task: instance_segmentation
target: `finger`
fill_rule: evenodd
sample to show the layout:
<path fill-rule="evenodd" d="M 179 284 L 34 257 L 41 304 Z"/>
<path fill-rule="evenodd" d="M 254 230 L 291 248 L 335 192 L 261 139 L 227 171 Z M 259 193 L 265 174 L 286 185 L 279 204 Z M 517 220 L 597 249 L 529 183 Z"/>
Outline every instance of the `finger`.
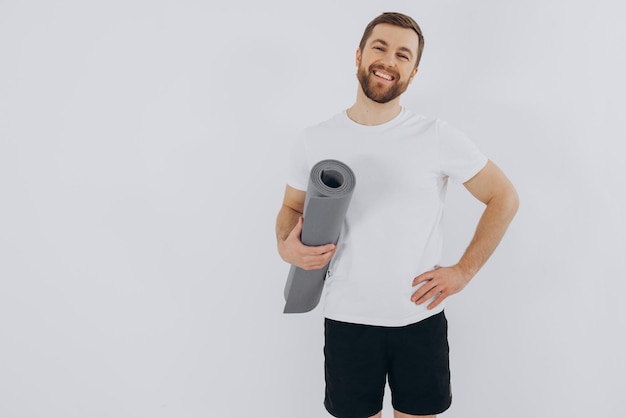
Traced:
<path fill-rule="evenodd" d="M 438 265 L 434 265 L 433 269 L 429 271 L 427 271 L 421 274 L 414 278 L 413 282 L 413 286 L 415 286 L 420 283 L 434 279 L 436 277 L 435 274 L 436 270 L 440 269 L 442 267 Z"/>
<path fill-rule="evenodd" d="M 414 303 L 419 304 L 423 303 L 427 300 L 436 295 L 439 290 L 437 284 L 431 283 L 426 283 L 416 292 L 414 294 L 411 299 Z"/>
<path fill-rule="evenodd" d="M 320 269 L 327 265 L 330 261 L 333 252 L 329 252 L 325 254 L 320 256 L 309 256 L 303 267 L 306 270 L 315 270 Z"/>
<path fill-rule="evenodd" d="M 427 289 L 425 289 L 422 287 L 411 296 L 411 301 L 414 303 L 419 304 L 419 302 L 417 301 L 421 300 L 424 295 L 427 291 Z"/>
<path fill-rule="evenodd" d="M 334 251 L 337 247 L 333 244 L 327 244 L 322 246 L 312 247 L 312 249 L 314 249 L 317 254 L 324 255 Z"/>
<path fill-rule="evenodd" d="M 329 245 L 317 246 L 315 247 L 303 245 L 302 250 L 302 256 L 310 260 L 320 260 L 324 258 L 330 259 L 336 250 L 336 246 L 333 244 L 327 244 Z"/>
<path fill-rule="evenodd" d="M 322 267 L 329 263 L 333 255 L 334 255 L 335 249 L 333 248 L 323 253 L 318 255 L 318 254 L 311 256 L 311 261 L 315 264 L 321 267 Z"/>
<path fill-rule="evenodd" d="M 328 254 L 334 252 L 336 248 L 336 244 L 327 244 L 319 246 L 308 246 L 303 243 L 302 255 L 309 257 L 314 257 Z"/>
<path fill-rule="evenodd" d="M 421 274 L 413 279 L 413 281 L 412 285 L 415 286 L 421 283 L 429 281 L 433 279 L 434 278 L 433 271 L 428 271 L 426 272 Z"/>
<path fill-rule="evenodd" d="M 427 307 L 428 310 L 434 309 L 436 307 L 448 297 L 449 295 L 444 292 L 442 292 L 437 295 L 436 296 L 435 298 Z"/>

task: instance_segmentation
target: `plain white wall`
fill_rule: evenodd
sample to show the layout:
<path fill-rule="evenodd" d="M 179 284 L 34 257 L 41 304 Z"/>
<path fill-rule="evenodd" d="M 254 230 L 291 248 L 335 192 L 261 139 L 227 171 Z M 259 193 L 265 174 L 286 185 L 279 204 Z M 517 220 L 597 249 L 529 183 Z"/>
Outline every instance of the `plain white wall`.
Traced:
<path fill-rule="evenodd" d="M 322 309 L 303 315 L 283 316 L 283 288 L 288 268 L 275 253 L 274 221 L 283 193 L 286 149 L 297 131 L 351 105 L 356 93 L 354 53 L 365 24 L 382 11 L 396 10 L 411 14 L 421 25 L 427 41 L 420 72 L 402 102 L 417 112 L 442 118 L 465 131 L 514 181 L 523 202 L 519 213 L 494 257 L 464 292 L 448 300 L 455 402 L 444 417 L 626 417 L 622 399 L 625 341 L 624 275 L 626 170 L 623 166 L 625 62 L 621 45 L 626 37 L 617 1 L 541 1 L 513 2 L 320 0 L 306 3 L 282 0 L 225 2 L 133 0 L 91 2 L 67 1 L 0 1 L 0 417 L 64 417 L 323 417 Z M 470 238 L 481 208 L 459 185 L 450 187 L 445 262 L 454 263 Z"/>

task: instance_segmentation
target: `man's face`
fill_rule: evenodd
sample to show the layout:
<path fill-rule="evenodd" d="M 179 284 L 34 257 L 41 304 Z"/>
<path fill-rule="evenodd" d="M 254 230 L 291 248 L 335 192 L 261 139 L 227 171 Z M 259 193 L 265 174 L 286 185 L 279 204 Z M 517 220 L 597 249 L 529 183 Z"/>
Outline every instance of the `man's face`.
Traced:
<path fill-rule="evenodd" d="M 362 51 L 357 49 L 356 61 L 358 69 L 357 76 L 363 91 L 368 98 L 379 103 L 386 103 L 396 98 L 405 91 L 417 72 L 415 65 L 419 41 L 417 34 L 411 29 L 403 28 L 388 24 L 380 24 L 375 26 Z"/>

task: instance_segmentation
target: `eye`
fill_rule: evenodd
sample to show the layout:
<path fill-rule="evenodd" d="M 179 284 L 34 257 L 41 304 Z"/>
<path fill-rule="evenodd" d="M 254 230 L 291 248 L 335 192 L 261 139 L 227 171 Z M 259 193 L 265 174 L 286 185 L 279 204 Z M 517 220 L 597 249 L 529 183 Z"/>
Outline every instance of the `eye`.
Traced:
<path fill-rule="evenodd" d="M 399 57 L 404 60 L 409 60 L 409 57 L 405 55 L 401 54 L 398 54 Z"/>
<path fill-rule="evenodd" d="M 374 46 L 373 49 L 381 51 L 384 51 L 384 48 L 379 46 Z"/>

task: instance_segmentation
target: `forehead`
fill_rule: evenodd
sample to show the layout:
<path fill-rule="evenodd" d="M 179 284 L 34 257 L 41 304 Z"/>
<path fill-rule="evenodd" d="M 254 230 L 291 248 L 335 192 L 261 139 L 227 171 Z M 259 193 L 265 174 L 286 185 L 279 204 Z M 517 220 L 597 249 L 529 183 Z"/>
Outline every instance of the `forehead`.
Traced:
<path fill-rule="evenodd" d="M 389 24 L 383 23 L 384 24 L 379 24 L 374 27 L 370 36 L 366 42 L 369 44 L 379 39 L 384 41 L 392 47 L 406 47 L 413 51 L 418 50 L 419 42 L 418 36 L 415 31 L 409 28 L 405 28 Z"/>

